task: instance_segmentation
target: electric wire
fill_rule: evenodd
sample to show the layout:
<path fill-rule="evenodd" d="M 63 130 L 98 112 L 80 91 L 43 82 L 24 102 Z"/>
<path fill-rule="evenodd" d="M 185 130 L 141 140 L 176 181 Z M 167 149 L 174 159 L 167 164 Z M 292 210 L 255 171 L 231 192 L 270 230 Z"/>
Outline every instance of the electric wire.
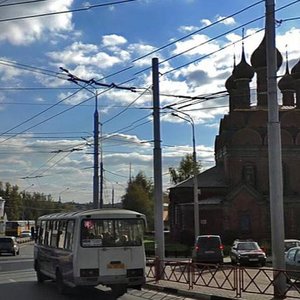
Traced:
<path fill-rule="evenodd" d="M 152 86 L 151 84 L 150 86 L 145 89 L 144 92 L 143 92 L 131 102 L 122 110 L 115 115 L 108 119 L 104 122 L 102 123 L 103 125 L 110 122 L 116 118 L 118 117 L 129 109 L 129 107 L 130 107 L 144 95 Z"/>
<path fill-rule="evenodd" d="M 20 123 L 5 131 L 0 134 L 0 137 L 25 124 L 31 121 L 41 115 L 53 108 L 57 106 L 59 104 L 65 101 L 75 95 L 83 89 L 83 88 L 76 91 L 70 95 L 69 95 L 63 99 L 47 108 L 44 110 L 36 114 Z M 28 130 L 25 130 L 21 132 L 23 133 Z M 0 143 L 7 141 L 5 140 L 1 142 Z M 16 136 L 17 135 L 13 135 L 12 137 Z M 30 129 L 32 128 L 27 129 L 29 130 Z M 71 108 L 73 108 L 72 106 Z"/>
<path fill-rule="evenodd" d="M 263 0 L 261 0 L 242 9 L 230 15 L 212 23 L 199 29 L 192 32 L 173 41 L 162 46 L 132 61 L 135 62 L 144 58 L 148 56 L 166 48 L 174 44 L 191 36 L 207 29 L 213 26 L 223 22 L 228 19 L 233 17 L 265 1 Z"/>
<path fill-rule="evenodd" d="M 202 46 L 219 38 L 228 34 L 244 27 L 250 24 L 260 20 L 264 18 L 266 16 L 260 16 L 232 29 L 227 31 L 227 32 L 220 34 L 215 37 L 208 40 L 198 45 L 196 45 L 186 50 L 172 56 L 158 63 L 161 65 L 166 62 L 173 59 L 194 49 L 200 46 Z M 218 50 L 210 52 L 210 53 L 203 56 L 199 58 L 177 67 L 163 73 L 162 76 L 177 70 L 183 67 L 185 67 L 202 59 L 212 55 L 225 49 L 228 47 L 233 45 L 253 35 L 263 30 L 264 30 L 264 28 L 260 28 L 262 29 L 255 31 L 255 32 L 244 37 L 239 40 L 218 49 Z M 277 9 L 276 8 L 276 12 L 298 3 L 300 0 L 296 0 Z M 134 77 L 135 76 L 151 69 L 151 67 L 148 67 L 134 73 Z"/>
<path fill-rule="evenodd" d="M 30 1 L 18 2 L 3 4 L 1 4 L 8 1 L 6 1 L 0 2 L 0 8 L 4 7 L 15 6 L 19 5 L 30 4 L 40 2 L 44 2 L 49 0 L 32 0 Z"/>
<path fill-rule="evenodd" d="M 137 61 L 152 54 L 161 50 L 175 43 L 193 35 L 208 28 L 221 22 L 227 19 L 235 16 L 255 6 L 264 1 L 259 1 L 239 11 L 221 19 L 211 24 L 193 32 L 182 37 L 171 42 L 147 54 L 133 60 L 132 63 Z M 104 77 L 99 80 L 102 80 L 108 78 L 115 75 L 119 74 L 124 71 L 126 71 L 132 68 L 133 68 L 133 66 L 129 66 L 129 67 L 123 69 L 115 72 Z M 21 64 L 20 64 L 21 66 L 23 65 Z"/>
<path fill-rule="evenodd" d="M 11 21 L 21 20 L 49 16 L 57 15 L 61 14 L 74 13 L 83 11 L 87 11 L 95 8 L 109 6 L 126 3 L 131 2 L 135 2 L 140 0 L 119 0 L 121 1 L 116 1 L 105 3 L 100 4 L 88 5 L 86 7 L 73 9 L 63 11 L 53 12 L 44 13 L 33 15 L 22 16 L 9 18 L 4 19 L 0 19 L 0 23 Z"/>

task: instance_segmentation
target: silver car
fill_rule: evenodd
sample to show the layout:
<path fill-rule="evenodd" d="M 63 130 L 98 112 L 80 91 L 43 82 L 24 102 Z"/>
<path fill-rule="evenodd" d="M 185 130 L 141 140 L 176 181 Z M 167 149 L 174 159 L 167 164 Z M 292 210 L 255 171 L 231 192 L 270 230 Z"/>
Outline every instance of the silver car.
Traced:
<path fill-rule="evenodd" d="M 288 250 L 285 256 L 286 269 L 287 273 L 287 274 L 290 278 L 291 279 L 299 280 L 300 278 L 300 246 L 296 247 L 295 247 Z"/>
<path fill-rule="evenodd" d="M 8 253 L 14 255 L 19 255 L 19 250 L 20 252 L 19 246 L 15 237 L 9 236 L 1 236 L 0 239 L 0 254 L 4 253 Z"/>
<path fill-rule="evenodd" d="M 294 239 L 285 239 L 284 241 L 285 253 L 291 248 L 300 246 L 300 240 Z"/>

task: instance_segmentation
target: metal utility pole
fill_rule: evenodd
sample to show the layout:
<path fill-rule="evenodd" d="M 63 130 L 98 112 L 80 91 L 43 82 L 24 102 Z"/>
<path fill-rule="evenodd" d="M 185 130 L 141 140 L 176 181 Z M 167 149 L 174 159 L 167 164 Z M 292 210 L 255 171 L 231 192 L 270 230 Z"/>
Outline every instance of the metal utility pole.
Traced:
<path fill-rule="evenodd" d="M 101 152 L 100 169 L 100 200 L 99 207 L 102 208 L 103 208 L 103 156 L 102 139 L 102 124 L 100 124 L 101 126 L 101 135 L 100 133 L 101 139 Z"/>
<path fill-rule="evenodd" d="M 95 102 L 94 123 L 94 166 L 93 187 L 93 208 L 96 209 L 99 207 L 99 118 L 98 109 L 97 92 L 95 95 Z"/>
<path fill-rule="evenodd" d="M 277 94 L 277 82 L 276 78 L 277 62 L 275 39 L 275 7 L 274 0 L 265 0 L 266 12 L 266 41 L 267 63 L 267 80 L 268 102 L 268 142 L 269 164 L 269 178 L 270 200 L 271 228 L 273 265 L 274 269 L 285 269 L 284 252 L 284 225 L 283 202 L 282 169 L 281 138 L 281 134 L 279 118 Z M 277 278 L 274 282 L 274 295 L 279 298 L 283 296 L 286 286 L 284 274 L 273 274 Z"/>
<path fill-rule="evenodd" d="M 152 58 L 152 69 L 153 91 L 153 118 L 154 140 L 154 155 L 153 162 L 154 174 L 154 191 L 155 203 L 154 207 L 155 225 L 155 254 L 162 262 L 164 259 L 165 252 L 164 237 L 163 210 L 162 180 L 162 166 L 161 149 L 160 126 L 160 112 L 159 89 L 159 79 L 158 62 L 158 58 Z"/>

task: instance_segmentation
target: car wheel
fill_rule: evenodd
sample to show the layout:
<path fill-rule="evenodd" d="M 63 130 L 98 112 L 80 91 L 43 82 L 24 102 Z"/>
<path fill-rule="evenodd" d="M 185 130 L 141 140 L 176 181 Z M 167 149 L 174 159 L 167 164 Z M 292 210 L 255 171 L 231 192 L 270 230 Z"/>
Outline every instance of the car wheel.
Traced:
<path fill-rule="evenodd" d="M 236 265 L 236 263 L 237 263 L 235 258 L 231 257 L 230 257 L 232 265 Z"/>
<path fill-rule="evenodd" d="M 14 256 L 16 256 L 16 251 L 13 251 L 12 254 Z"/>

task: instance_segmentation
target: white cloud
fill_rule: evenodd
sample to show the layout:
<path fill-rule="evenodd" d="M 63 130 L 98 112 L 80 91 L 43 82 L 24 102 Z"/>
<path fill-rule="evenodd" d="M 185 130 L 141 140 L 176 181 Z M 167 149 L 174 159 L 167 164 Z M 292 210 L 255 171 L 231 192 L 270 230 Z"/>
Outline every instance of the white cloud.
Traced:
<path fill-rule="evenodd" d="M 73 30 L 73 26 L 71 22 L 72 14 L 69 13 L 55 15 L 35 18 L 26 18 L 18 20 L 9 21 L 0 23 L 0 41 L 7 41 L 14 45 L 25 45 L 30 44 L 37 40 L 44 38 L 44 33 L 56 34 L 56 33 Z M 50 13 L 60 11 L 66 11 L 70 9 L 73 2 L 73 0 L 53 0 L 51 1 L 42 1 L 39 3 L 35 3 L 1 8 L 0 15 L 0 19 L 3 20 L 11 18 L 26 16 L 30 16 Z"/>
<path fill-rule="evenodd" d="M 200 21 L 204 26 L 208 26 L 212 24 L 212 22 L 208 19 L 203 19 Z"/>
<path fill-rule="evenodd" d="M 218 22 L 219 20 L 221 24 L 228 25 L 232 25 L 236 24 L 235 19 L 232 17 L 228 17 L 230 18 L 226 17 L 218 16 L 217 19 Z"/>
<path fill-rule="evenodd" d="M 121 36 L 114 34 L 110 34 L 112 35 L 104 35 L 102 38 L 102 43 L 104 47 L 109 47 L 119 45 L 125 44 L 128 41 L 122 36 Z"/>
<path fill-rule="evenodd" d="M 119 57 L 110 55 L 104 52 L 97 52 L 98 49 L 96 45 L 90 44 L 84 44 L 80 42 L 75 42 L 61 51 L 56 51 L 48 52 L 47 54 L 50 58 L 54 60 L 55 63 L 60 63 L 66 66 L 71 65 L 91 65 L 98 68 L 103 69 L 111 67 L 116 64 L 123 62 Z"/>
<path fill-rule="evenodd" d="M 201 34 L 197 34 L 195 35 L 194 35 L 190 38 L 184 41 L 180 41 L 175 44 L 175 49 L 172 53 L 177 54 L 187 51 L 183 54 L 187 56 L 196 55 L 201 55 L 210 53 L 219 49 L 219 45 L 218 44 L 214 42 L 209 42 L 208 44 L 209 37 L 205 35 Z"/>
<path fill-rule="evenodd" d="M 180 26 L 179 29 L 180 32 L 187 33 L 193 32 L 199 29 L 199 27 L 193 26 Z"/>

